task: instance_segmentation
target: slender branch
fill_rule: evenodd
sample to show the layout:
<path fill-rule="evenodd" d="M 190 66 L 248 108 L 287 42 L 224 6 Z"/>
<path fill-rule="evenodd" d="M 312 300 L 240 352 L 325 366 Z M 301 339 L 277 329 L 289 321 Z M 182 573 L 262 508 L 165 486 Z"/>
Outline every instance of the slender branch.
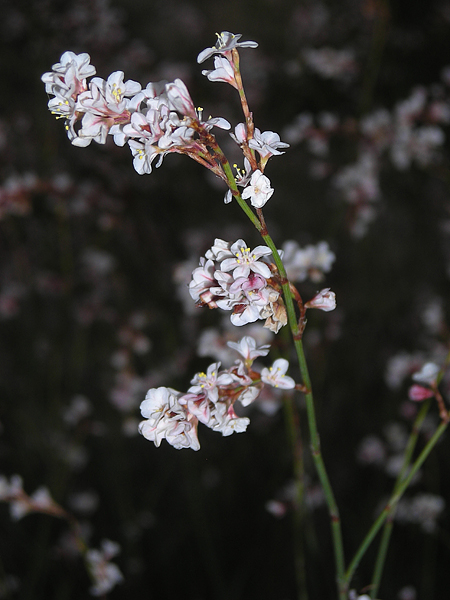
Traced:
<path fill-rule="evenodd" d="M 266 228 L 262 211 L 258 210 L 259 220 L 249 206 L 242 198 L 239 192 L 228 161 L 216 142 L 214 149 L 220 158 L 223 169 L 228 178 L 228 184 L 233 196 L 260 233 L 266 244 L 272 251 L 273 258 L 279 273 L 281 281 L 289 325 L 292 335 L 304 387 L 307 390 L 305 396 L 308 424 L 311 441 L 312 454 L 318 475 L 323 488 L 330 516 L 336 571 L 337 584 L 340 600 L 346 600 L 346 595 L 344 580 L 345 562 L 340 518 L 339 512 L 321 453 L 319 436 L 317 428 L 313 395 L 311 387 L 311 383 L 301 338 L 302 332 L 299 327 L 290 284 L 282 260 L 274 243 Z"/>
<path fill-rule="evenodd" d="M 345 574 L 345 584 L 348 589 L 356 569 L 369 546 L 388 517 L 396 506 L 398 502 L 409 485 L 411 481 L 447 428 L 449 422 L 443 422 L 439 426 L 422 451 L 414 463 L 407 477 L 406 476 L 394 491 L 391 497 L 383 510 L 373 524 L 360 546 L 350 564 Z"/>
<path fill-rule="evenodd" d="M 396 507 L 392 507 L 390 513 L 387 517 L 383 530 L 379 548 L 375 564 L 370 591 L 370 595 L 372 599 L 376 598 L 378 591 L 384 567 L 393 526 L 393 522 L 395 514 Z M 428 399 L 422 406 L 414 422 L 405 452 L 403 463 L 394 486 L 394 492 L 398 487 L 404 478 L 411 461 L 412 457 L 418 438 L 420 430 L 431 403 L 431 399 Z"/>

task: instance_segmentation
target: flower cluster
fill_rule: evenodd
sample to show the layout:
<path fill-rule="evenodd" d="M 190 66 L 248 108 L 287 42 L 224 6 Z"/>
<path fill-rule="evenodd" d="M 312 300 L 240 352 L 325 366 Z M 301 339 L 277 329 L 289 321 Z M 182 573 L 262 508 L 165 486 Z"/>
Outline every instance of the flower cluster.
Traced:
<path fill-rule="evenodd" d="M 220 432 L 224 436 L 245 431 L 249 423 L 248 417 L 239 417 L 234 410 L 234 404 L 238 399 L 243 406 L 251 404 L 259 395 L 265 385 L 282 389 L 293 389 L 296 385 L 293 379 L 286 374 L 289 365 L 286 359 L 277 359 L 270 368 L 263 368 L 260 373 L 252 369 L 253 362 L 257 357 L 268 355 L 269 345 L 257 346 L 256 342 L 251 336 L 245 336 L 238 342 L 229 342 L 228 345 L 239 353 L 243 359 L 237 360 L 233 366 L 226 370 L 220 370 L 220 362 L 211 364 L 205 372 L 197 373 L 191 381 L 191 387 L 184 394 L 173 389 L 164 387 L 150 389 L 141 405 L 141 413 L 145 420 L 140 423 L 139 429 L 141 433 L 158 447 L 163 439 L 177 449 L 188 448 L 199 450 L 200 446 L 197 435 L 198 421 L 215 431 Z"/>
<path fill-rule="evenodd" d="M 224 310 L 232 311 L 231 322 L 238 327 L 265 318 L 264 326 L 276 332 L 287 322 L 286 310 L 282 299 L 274 281 L 270 263 L 264 258 L 271 254 L 271 250 L 265 246 L 258 246 L 252 250 L 247 245 L 244 240 L 240 239 L 233 244 L 217 238 L 214 244 L 200 260 L 200 266 L 193 271 L 189 289 L 192 298 L 200 305 L 206 305 L 212 308 L 218 307 Z"/>
<path fill-rule="evenodd" d="M 53 96 L 48 103 L 49 110 L 58 117 L 65 119 L 68 137 L 75 146 L 86 147 L 94 140 L 102 145 L 110 134 L 117 145 L 123 146 L 127 143 L 132 153 L 134 169 L 140 174 L 151 174 L 154 160 L 159 168 L 166 153 L 179 153 L 187 155 L 209 169 L 228 184 L 229 189 L 225 197 L 226 204 L 232 200 L 233 193 L 222 163 L 223 155 L 210 131 L 213 126 L 228 130 L 231 126 L 222 116 L 202 121 L 203 108 L 196 108 L 183 81 L 148 83 L 144 89 L 140 83 L 131 80 L 125 81 L 122 70 L 113 73 L 105 80 L 96 76 L 89 80 L 97 71 L 90 63 L 90 55 L 83 53 L 78 55 L 68 51 L 61 56 L 60 62 L 53 65 L 52 70 L 42 76 L 47 93 Z M 237 57 L 237 48 L 256 48 L 256 42 L 238 42 L 241 36 L 222 31 L 218 36 L 216 45 L 201 52 L 198 57 L 199 63 L 214 55 L 214 70 L 204 70 L 203 74 L 211 81 L 222 81 L 230 84 L 239 91 L 247 122 L 238 124 L 232 137 L 243 150 L 245 174 L 239 170 L 234 183 L 245 188 L 241 198 L 248 199 L 254 208 L 262 208 L 274 192 L 269 180 L 263 173 L 269 157 L 284 153 L 280 150 L 290 145 L 282 142 L 278 134 L 271 131 L 262 132 L 255 128 L 245 100 Z"/>
<path fill-rule="evenodd" d="M 54 96 L 48 103 L 49 110 L 59 118 L 64 118 L 69 139 L 74 145 L 84 147 L 89 145 L 92 140 L 104 145 L 108 135 L 112 135 L 116 144 L 122 147 L 127 141 L 133 155 L 133 166 L 139 174 L 151 173 L 153 160 L 158 157 L 157 167 L 161 164 L 164 155 L 171 152 L 185 153 L 198 160 L 203 156 L 210 156 L 206 144 L 209 130 L 215 125 L 228 130 L 231 126 L 222 118 L 210 119 L 205 123 L 200 120 L 201 112 L 197 112 L 185 84 L 180 79 L 170 82 L 149 83 L 144 90 L 139 83 L 131 80 L 124 81 L 124 74 L 121 70 L 113 73 L 105 80 L 95 77 L 87 84 L 87 78 L 95 74 L 95 67 L 90 64 L 90 56 L 84 53 L 77 55 L 72 52 L 64 52 L 59 62 L 52 66 L 52 71 L 41 76 L 46 86 L 46 92 Z M 210 163 L 209 167 L 214 170 L 215 165 Z"/>

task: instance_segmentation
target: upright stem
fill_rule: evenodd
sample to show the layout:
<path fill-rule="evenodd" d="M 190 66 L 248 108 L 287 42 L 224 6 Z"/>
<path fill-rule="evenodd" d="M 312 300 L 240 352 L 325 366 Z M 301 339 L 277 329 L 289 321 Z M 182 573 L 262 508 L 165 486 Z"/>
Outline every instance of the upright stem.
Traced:
<path fill-rule="evenodd" d="M 394 509 L 413 478 L 445 431 L 448 426 L 448 422 L 443 422 L 437 429 L 424 448 L 412 466 L 409 473 L 395 489 L 391 497 L 383 510 L 379 516 L 375 521 L 360 546 L 350 564 L 345 574 L 345 582 L 347 590 L 360 561 L 373 540 L 393 509 Z"/>
<path fill-rule="evenodd" d="M 304 525 L 305 513 L 304 494 L 305 490 L 304 479 L 304 472 L 303 449 L 299 419 L 299 415 L 294 402 L 289 397 L 285 402 L 284 409 L 287 427 L 291 445 L 294 468 L 295 492 L 294 509 L 294 533 L 293 538 L 295 562 L 295 568 L 298 592 L 298 600 L 308 600 L 308 595 L 306 581 L 306 570 L 304 546 Z"/>
<path fill-rule="evenodd" d="M 377 596 L 384 567 L 393 526 L 393 522 L 396 507 L 394 505 L 387 516 L 383 530 L 379 548 L 375 564 L 370 591 L 370 596 L 373 600 Z M 396 491 L 405 476 L 413 454 L 421 427 L 430 406 L 431 400 L 429 399 L 424 403 L 415 420 L 412 429 L 408 443 L 406 448 L 402 467 L 395 483 L 394 492 Z"/>
<path fill-rule="evenodd" d="M 235 199 L 259 232 L 267 245 L 272 251 L 273 258 L 279 273 L 281 281 L 289 325 L 292 335 L 303 383 L 307 391 L 305 396 L 308 424 L 311 441 L 312 454 L 318 475 L 323 488 L 330 516 L 335 562 L 338 592 L 340 600 L 346 600 L 346 589 L 344 583 L 345 562 L 340 518 L 339 512 L 321 453 L 320 442 L 316 421 L 314 402 L 310 378 L 305 356 L 299 327 L 290 286 L 284 266 L 274 242 L 268 232 L 263 219 L 258 219 L 248 205 L 242 198 L 238 190 L 228 161 L 217 144 L 214 149 L 218 155 L 227 178 L 229 187 Z"/>

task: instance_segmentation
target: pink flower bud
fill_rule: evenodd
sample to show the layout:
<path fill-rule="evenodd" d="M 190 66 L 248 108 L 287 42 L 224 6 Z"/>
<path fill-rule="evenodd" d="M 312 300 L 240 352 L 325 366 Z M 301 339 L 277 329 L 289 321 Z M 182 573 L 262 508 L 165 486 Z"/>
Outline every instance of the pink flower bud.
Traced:
<path fill-rule="evenodd" d="M 305 304 L 305 308 L 316 308 L 327 312 L 336 309 L 336 304 L 335 293 L 329 290 L 331 288 L 325 288 L 319 292 L 316 296 Z"/>
<path fill-rule="evenodd" d="M 422 401 L 426 399 L 434 396 L 434 392 L 430 389 L 417 384 L 413 384 L 409 389 L 408 395 L 410 400 L 418 402 Z"/>

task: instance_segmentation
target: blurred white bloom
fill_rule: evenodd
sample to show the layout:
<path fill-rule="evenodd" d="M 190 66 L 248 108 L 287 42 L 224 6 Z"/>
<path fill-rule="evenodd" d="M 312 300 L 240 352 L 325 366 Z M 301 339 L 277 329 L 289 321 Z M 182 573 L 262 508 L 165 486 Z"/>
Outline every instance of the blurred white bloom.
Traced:
<path fill-rule="evenodd" d="M 423 366 L 421 370 L 417 372 L 412 375 L 412 379 L 417 382 L 424 383 L 430 385 L 434 384 L 436 382 L 436 378 L 438 374 L 440 369 L 436 364 L 431 362 L 426 362 Z"/>
<path fill-rule="evenodd" d="M 422 354 L 418 353 L 414 354 L 409 354 L 405 352 L 400 352 L 389 359 L 387 363 L 385 375 L 385 381 L 388 387 L 394 390 L 398 390 L 407 376 L 411 375 L 414 370 L 419 368 L 423 362 Z"/>
<path fill-rule="evenodd" d="M 119 568 L 113 563 L 109 562 L 120 550 L 120 546 L 116 543 L 109 540 L 103 540 L 101 550 L 89 549 L 86 553 L 85 559 L 89 570 L 94 580 L 94 584 L 90 589 L 90 593 L 94 596 L 103 596 L 110 592 L 117 584 L 123 582 L 123 576 Z"/>
<path fill-rule="evenodd" d="M 296 241 L 288 240 L 282 246 L 283 256 L 282 254 L 283 261 L 288 277 L 292 281 L 303 281 L 308 278 L 315 282 L 319 282 L 324 279 L 324 274 L 329 272 L 335 260 L 335 255 L 329 248 L 328 243 L 324 241 L 320 242 L 316 245 L 309 245 L 303 248 L 300 247 Z"/>
<path fill-rule="evenodd" d="M 401 522 L 406 522 L 419 524 L 426 533 L 432 533 L 436 530 L 438 517 L 442 514 L 445 507 L 445 500 L 440 496 L 427 493 L 421 493 L 412 498 L 403 498 L 398 502 L 395 519 Z"/>
<path fill-rule="evenodd" d="M 357 451 L 357 459 L 360 463 L 369 464 L 382 465 L 386 458 L 386 451 L 385 446 L 381 439 L 374 435 L 369 435 L 362 440 Z"/>
<path fill-rule="evenodd" d="M 339 50 L 327 47 L 317 49 L 311 48 L 307 48 L 303 50 L 303 57 L 308 67 L 322 77 L 329 79 L 345 79 L 354 74 L 356 70 L 355 54 L 353 50 L 347 49 Z"/>

